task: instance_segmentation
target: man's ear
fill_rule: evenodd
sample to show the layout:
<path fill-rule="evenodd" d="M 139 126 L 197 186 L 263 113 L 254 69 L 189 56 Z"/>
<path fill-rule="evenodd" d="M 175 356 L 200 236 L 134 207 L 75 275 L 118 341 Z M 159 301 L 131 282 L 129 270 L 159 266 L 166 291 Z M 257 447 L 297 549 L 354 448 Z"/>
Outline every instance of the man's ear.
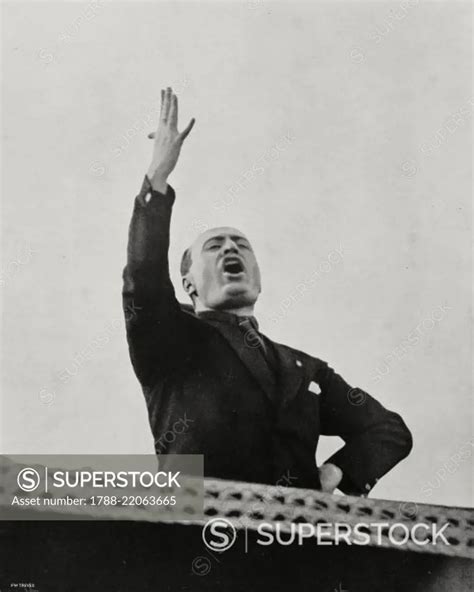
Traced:
<path fill-rule="evenodd" d="M 195 287 L 194 284 L 189 277 L 189 275 L 187 275 L 182 278 L 182 281 L 183 287 L 186 293 L 192 298 L 193 295 L 197 295 L 197 292 Z"/>

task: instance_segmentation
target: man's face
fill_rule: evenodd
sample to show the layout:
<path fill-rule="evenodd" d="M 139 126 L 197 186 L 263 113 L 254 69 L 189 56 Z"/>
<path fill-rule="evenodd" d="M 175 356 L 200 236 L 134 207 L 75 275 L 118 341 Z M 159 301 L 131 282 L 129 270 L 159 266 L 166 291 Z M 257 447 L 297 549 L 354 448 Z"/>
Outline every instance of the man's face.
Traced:
<path fill-rule="evenodd" d="M 253 251 L 249 241 L 241 232 L 233 228 L 223 227 L 209 230 L 200 235 L 193 244 L 191 248 L 191 254 L 192 262 L 191 267 L 185 279 L 188 293 L 194 293 L 198 300 L 198 308 L 227 310 L 251 306 L 255 303 L 261 290 L 260 271 Z"/>

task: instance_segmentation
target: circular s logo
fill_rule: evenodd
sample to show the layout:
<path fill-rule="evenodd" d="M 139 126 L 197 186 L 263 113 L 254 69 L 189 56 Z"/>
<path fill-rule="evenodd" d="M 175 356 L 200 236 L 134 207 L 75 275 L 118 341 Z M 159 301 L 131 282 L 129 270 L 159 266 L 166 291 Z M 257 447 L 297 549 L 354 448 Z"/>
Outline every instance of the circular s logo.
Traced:
<path fill-rule="evenodd" d="M 205 544 L 210 550 L 217 552 L 223 552 L 229 549 L 235 542 L 237 535 L 235 527 L 227 520 L 222 518 L 216 518 L 208 521 L 204 527 L 202 533 L 202 537 Z"/>
<path fill-rule="evenodd" d="M 202 556 L 198 556 L 193 560 L 192 565 L 192 572 L 199 576 L 205 576 L 210 572 L 211 568 L 211 563 L 209 558 Z"/>
<path fill-rule="evenodd" d="M 366 393 L 359 388 L 351 388 L 347 394 L 347 398 L 350 404 L 357 406 L 363 405 L 365 402 L 367 397 Z"/>
<path fill-rule="evenodd" d="M 30 468 L 23 468 L 19 473 L 17 477 L 17 483 L 20 488 L 21 489 L 26 492 L 30 492 L 36 490 L 40 483 L 40 476 L 38 472 L 34 469 Z"/>

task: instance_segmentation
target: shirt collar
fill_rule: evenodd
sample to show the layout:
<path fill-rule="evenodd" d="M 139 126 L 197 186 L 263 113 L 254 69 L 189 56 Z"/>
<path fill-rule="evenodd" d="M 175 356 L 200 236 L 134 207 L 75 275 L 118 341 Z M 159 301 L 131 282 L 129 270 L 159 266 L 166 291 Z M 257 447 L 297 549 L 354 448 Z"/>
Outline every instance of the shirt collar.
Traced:
<path fill-rule="evenodd" d="M 260 330 L 259 329 L 258 322 L 254 316 L 243 316 L 232 313 L 221 311 L 211 310 L 213 311 L 204 311 L 196 313 L 196 316 L 201 319 L 208 322 L 216 322 L 225 323 L 238 326 L 244 320 L 249 322 L 256 331 Z"/>

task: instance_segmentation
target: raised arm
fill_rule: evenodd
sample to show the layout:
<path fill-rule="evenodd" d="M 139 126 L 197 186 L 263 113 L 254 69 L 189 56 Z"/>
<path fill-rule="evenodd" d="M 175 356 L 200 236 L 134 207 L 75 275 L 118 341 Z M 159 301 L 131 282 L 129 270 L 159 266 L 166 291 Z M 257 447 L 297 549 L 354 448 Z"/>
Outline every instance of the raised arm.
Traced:
<path fill-rule="evenodd" d="M 123 304 L 131 359 L 137 376 L 144 387 L 151 386 L 159 374 L 173 368 L 186 345 L 186 314 L 182 312 L 170 280 L 168 258 L 171 211 L 175 196 L 173 189 L 168 184 L 168 177 L 176 165 L 182 145 L 194 124 L 194 118 L 181 134 L 177 129 L 178 103 L 176 95 L 169 89 L 162 91 L 160 119 L 157 131 L 149 136 L 155 139 L 152 160 L 140 192 L 135 201 L 128 239 L 127 262 L 123 275 Z"/>

